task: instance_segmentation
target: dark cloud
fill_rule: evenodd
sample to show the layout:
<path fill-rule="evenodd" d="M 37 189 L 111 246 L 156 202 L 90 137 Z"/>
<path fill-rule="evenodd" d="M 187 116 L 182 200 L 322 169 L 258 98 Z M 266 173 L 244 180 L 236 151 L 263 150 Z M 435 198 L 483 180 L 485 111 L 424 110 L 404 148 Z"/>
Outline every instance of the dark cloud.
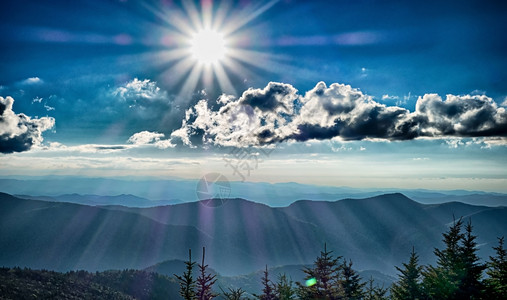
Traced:
<path fill-rule="evenodd" d="M 289 84 L 271 82 L 263 89 L 249 89 L 244 92 L 240 100 L 240 104 L 248 105 L 254 108 L 258 108 L 262 111 L 274 111 L 278 109 L 281 109 L 288 112 L 292 109 L 292 101 L 297 98 L 297 90 Z"/>
<path fill-rule="evenodd" d="M 297 90 L 288 84 L 270 83 L 263 89 L 248 89 L 238 100 L 231 96 L 222 96 L 217 102 L 220 106 L 216 109 L 211 109 L 206 100 L 202 100 L 188 110 L 180 128 L 172 133 L 171 138 L 191 146 L 198 144 L 243 147 L 250 146 L 259 146 L 286 141 L 325 140 L 335 138 L 346 140 L 380 139 L 385 140 L 407 140 L 423 137 L 507 137 L 507 113 L 505 107 L 500 107 L 490 98 L 484 95 L 447 96 L 444 101 L 438 94 L 427 94 L 419 98 L 414 112 L 401 107 L 384 105 L 348 85 L 334 83 L 328 87 L 321 82 L 303 96 L 297 94 Z"/>
<path fill-rule="evenodd" d="M 51 128 L 54 126 L 54 118 L 48 117 L 44 117 L 37 119 L 33 119 L 23 114 L 15 114 L 12 109 L 12 107 L 14 100 L 12 97 L 0 98 L 0 153 L 7 153 L 27 151 L 33 146 L 39 145 L 42 141 L 42 132 Z"/>

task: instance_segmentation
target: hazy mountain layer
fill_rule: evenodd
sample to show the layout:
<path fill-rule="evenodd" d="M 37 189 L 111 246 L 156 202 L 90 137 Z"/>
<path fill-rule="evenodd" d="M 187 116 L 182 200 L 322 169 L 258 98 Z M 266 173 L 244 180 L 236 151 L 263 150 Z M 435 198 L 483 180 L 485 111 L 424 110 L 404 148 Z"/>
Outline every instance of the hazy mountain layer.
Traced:
<path fill-rule="evenodd" d="M 393 276 L 395 272 L 394 266 L 406 261 L 413 246 L 420 255 L 422 264 L 433 263 L 433 247 L 441 247 L 441 234 L 456 215 L 471 218 L 480 247 L 479 252 L 483 259 L 492 254 L 492 246 L 496 245 L 496 237 L 507 235 L 507 208 L 494 208 L 455 203 L 425 205 L 415 202 L 401 194 L 390 194 L 364 199 L 347 199 L 334 202 L 322 201 L 297 201 L 287 207 L 275 208 L 241 199 L 230 199 L 220 206 L 221 200 L 205 204 L 196 202 L 149 208 L 130 208 L 117 206 L 99 207 L 21 199 L 5 194 L 0 194 L 0 244 L 1 249 L 0 264 L 7 266 L 23 266 L 61 270 L 78 269 L 95 270 L 133 268 L 144 268 L 162 261 L 173 259 L 185 260 L 191 247 L 197 259 L 204 245 L 207 249 L 207 264 L 224 276 L 254 272 L 266 266 L 311 264 L 325 243 L 336 254 L 352 260 L 357 270 L 374 269 Z"/>

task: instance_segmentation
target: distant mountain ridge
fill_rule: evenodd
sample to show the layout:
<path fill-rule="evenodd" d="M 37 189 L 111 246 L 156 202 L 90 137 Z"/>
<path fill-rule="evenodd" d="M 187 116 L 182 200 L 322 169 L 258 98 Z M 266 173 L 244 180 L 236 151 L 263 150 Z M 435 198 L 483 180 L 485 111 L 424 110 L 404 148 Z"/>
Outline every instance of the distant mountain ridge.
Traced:
<path fill-rule="evenodd" d="M 64 202 L 71 203 L 94 206 L 113 205 L 121 205 L 131 207 L 152 207 L 182 203 L 182 201 L 177 199 L 171 200 L 151 200 L 133 195 L 129 194 L 124 194 L 112 196 L 90 195 L 82 195 L 74 193 L 75 194 L 67 194 L 55 196 L 41 196 L 19 195 L 14 196 L 25 199 L 46 201 L 53 202 Z"/>
<path fill-rule="evenodd" d="M 276 207 L 283 207 L 289 205 L 296 200 L 305 199 L 324 201 L 334 201 L 349 198 L 366 198 L 396 192 L 402 193 L 412 199 L 425 204 L 431 204 L 457 201 L 473 205 L 500 206 L 507 206 L 507 194 L 477 191 L 452 190 L 448 191 L 438 190 L 381 188 L 373 189 L 309 185 L 291 182 L 283 183 L 249 182 L 231 181 L 231 198 L 242 198 Z M 178 199 L 182 202 L 194 202 L 199 200 L 196 194 L 198 180 L 173 178 L 168 180 L 154 179 L 147 180 L 143 179 L 121 179 L 49 176 L 47 177 L 35 177 L 24 179 L 0 178 L 0 191 L 11 194 L 36 196 L 43 200 L 40 196 L 47 196 L 57 198 L 61 195 L 74 194 L 104 196 L 108 197 L 117 195 L 128 194 L 153 201 L 170 199 L 171 203 L 159 203 L 158 205 L 175 203 Z M 144 204 L 115 203 L 107 204 L 144 207 Z M 79 203 L 94 205 L 89 202 L 79 202 Z"/>
<path fill-rule="evenodd" d="M 357 270 L 374 269 L 390 275 L 395 274 L 394 266 L 406 261 L 413 245 L 418 252 L 423 264 L 434 262 L 433 247 L 441 247 L 441 234 L 452 220 L 453 215 L 471 217 L 480 246 L 479 253 L 483 259 L 492 254 L 491 246 L 496 244 L 496 238 L 507 234 L 507 207 L 496 208 L 455 203 L 425 205 L 416 202 L 399 193 L 395 193 L 363 199 L 347 199 L 336 201 L 297 201 L 286 207 L 273 207 L 241 199 L 230 199 L 218 207 L 210 207 L 196 202 L 146 208 L 132 208 L 120 206 L 97 207 L 65 203 L 21 199 L 5 194 L 0 195 L 0 265 L 67 270 L 78 268 L 92 270 L 143 268 L 171 259 L 186 260 L 190 247 L 197 258 L 203 246 L 207 249 L 207 264 L 224 276 L 244 274 L 259 270 L 265 266 L 300 265 L 311 264 L 325 243 L 336 254 L 352 260 Z"/>

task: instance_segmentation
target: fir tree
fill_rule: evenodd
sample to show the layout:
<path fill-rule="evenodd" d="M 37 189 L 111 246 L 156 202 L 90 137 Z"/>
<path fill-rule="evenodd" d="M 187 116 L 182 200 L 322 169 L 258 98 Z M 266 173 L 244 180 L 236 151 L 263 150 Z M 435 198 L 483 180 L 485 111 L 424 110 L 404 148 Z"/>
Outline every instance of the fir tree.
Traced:
<path fill-rule="evenodd" d="M 207 300 L 212 299 L 217 296 L 212 291 L 213 284 L 216 282 L 216 275 L 207 274 L 207 269 L 208 265 L 205 265 L 205 248 L 203 247 L 202 263 L 198 265 L 200 274 L 196 281 L 197 285 L 197 299 L 202 300 Z"/>
<path fill-rule="evenodd" d="M 394 283 L 391 288 L 391 295 L 393 299 L 405 300 L 412 299 L 422 299 L 421 280 L 421 272 L 423 267 L 418 265 L 418 256 L 415 252 L 415 249 L 413 248 L 411 253 L 410 258 L 408 263 L 403 263 L 403 268 L 396 267 L 399 273 L 399 278 L 398 282 Z"/>
<path fill-rule="evenodd" d="M 442 250 L 435 248 L 434 252 L 437 257 L 437 266 L 429 266 L 423 273 L 423 288 L 426 296 L 433 299 L 457 299 L 458 290 L 464 277 L 464 267 L 461 249 L 460 242 L 465 236 L 461 231 L 462 223 L 462 218 L 455 220 L 447 232 L 443 234 L 443 241 L 446 247 Z"/>
<path fill-rule="evenodd" d="M 385 286 L 380 287 L 377 285 L 374 286 L 374 281 L 372 276 L 368 282 L 364 296 L 364 300 L 385 300 L 389 298 L 386 295 L 388 291 L 388 289 L 383 287 Z"/>
<path fill-rule="evenodd" d="M 193 300 L 195 297 L 195 281 L 193 278 L 192 273 L 195 262 L 192 262 L 191 255 L 191 249 L 189 249 L 189 260 L 185 262 L 186 267 L 186 271 L 184 272 L 183 276 L 181 276 L 174 274 L 174 275 L 177 279 L 179 281 L 180 289 L 180 295 L 186 300 Z"/>
<path fill-rule="evenodd" d="M 480 298 L 483 289 L 482 278 L 482 274 L 485 269 L 485 265 L 480 263 L 480 260 L 477 254 L 477 247 L 476 236 L 472 234 L 473 227 L 470 220 L 465 227 L 465 232 L 462 238 L 462 243 L 460 251 L 461 253 L 461 263 L 463 268 L 461 282 L 456 296 L 461 299 L 475 299 Z"/>
<path fill-rule="evenodd" d="M 223 297 L 227 300 L 241 300 L 243 295 L 246 292 L 241 288 L 236 289 L 228 287 L 228 291 L 225 291 L 221 288 L 220 288 L 222 292 Z"/>
<path fill-rule="evenodd" d="M 338 262 L 342 257 L 332 257 L 332 251 L 328 251 L 325 243 L 324 249 L 314 263 L 314 268 L 305 268 L 303 271 L 306 275 L 304 279 L 308 282 L 312 282 L 312 284 L 306 286 L 302 284 L 298 283 L 298 297 L 306 299 L 337 299 L 339 296 L 339 283 L 341 266 Z"/>
<path fill-rule="evenodd" d="M 263 287 L 263 294 L 259 295 L 260 296 L 256 295 L 257 298 L 261 300 L 274 300 L 276 299 L 275 288 L 273 284 L 269 278 L 268 268 L 266 264 L 265 272 L 264 270 L 263 275 L 261 278 L 261 280 Z"/>
<path fill-rule="evenodd" d="M 486 272 L 489 277 L 485 281 L 486 286 L 487 290 L 487 299 L 507 299 L 507 252 L 504 246 L 504 237 L 498 239 L 499 243 L 497 247 L 493 247 L 497 255 L 493 257 L 491 256 L 489 257 L 488 268 Z"/>
<path fill-rule="evenodd" d="M 340 286 L 342 293 L 343 299 L 362 299 L 364 295 L 363 289 L 367 283 L 361 283 L 361 279 L 359 275 L 352 267 L 352 261 L 350 260 L 348 264 L 344 259 L 341 269 L 342 277 L 340 281 Z"/>
<path fill-rule="evenodd" d="M 275 287 L 276 287 L 276 298 L 280 300 L 287 300 L 294 299 L 295 295 L 295 291 L 294 289 L 292 280 L 289 278 L 284 274 L 280 274 L 278 278 L 278 280 Z"/>

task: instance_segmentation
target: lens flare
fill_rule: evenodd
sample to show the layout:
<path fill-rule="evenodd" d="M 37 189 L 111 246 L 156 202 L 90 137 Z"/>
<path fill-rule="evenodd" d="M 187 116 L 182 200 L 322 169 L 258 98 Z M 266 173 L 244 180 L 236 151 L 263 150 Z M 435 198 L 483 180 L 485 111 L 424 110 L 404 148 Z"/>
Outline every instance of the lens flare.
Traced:
<path fill-rule="evenodd" d="M 311 278 L 307 280 L 306 281 L 306 286 L 309 287 L 315 285 L 317 282 L 316 278 Z"/>

